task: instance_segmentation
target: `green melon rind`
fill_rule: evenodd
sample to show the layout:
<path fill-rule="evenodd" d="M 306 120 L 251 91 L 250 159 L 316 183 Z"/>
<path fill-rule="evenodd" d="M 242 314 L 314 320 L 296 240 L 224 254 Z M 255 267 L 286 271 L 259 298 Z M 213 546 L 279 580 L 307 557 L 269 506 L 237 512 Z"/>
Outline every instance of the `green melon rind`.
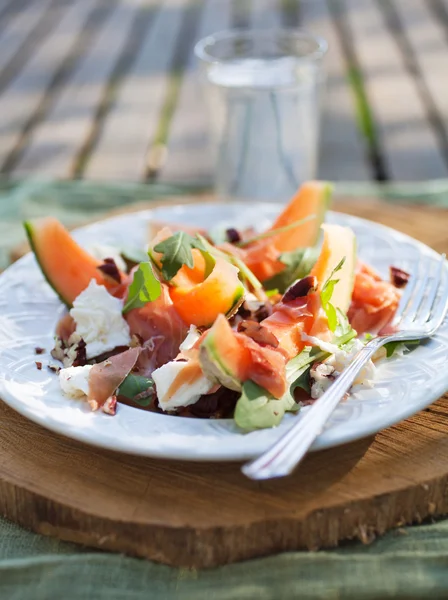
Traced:
<path fill-rule="evenodd" d="M 235 294 L 233 299 L 231 308 L 227 311 L 226 316 L 229 319 L 233 317 L 236 313 L 241 305 L 244 301 L 246 291 L 243 285 L 236 288 Z"/>
<path fill-rule="evenodd" d="M 225 387 L 237 391 L 241 391 L 242 385 L 235 375 L 223 364 L 222 359 L 215 344 L 214 333 L 211 329 L 200 346 L 199 357 L 199 361 L 202 369 L 205 376 L 214 381 L 216 381 Z"/>
<path fill-rule="evenodd" d="M 39 255 L 38 249 L 34 240 L 34 224 L 30 221 L 25 221 L 23 224 L 31 249 L 34 255 L 44 277 L 47 282 L 60 299 L 62 303 L 66 305 L 70 309 L 72 305 L 61 293 L 57 288 L 55 284 L 52 280 L 44 266 Z"/>

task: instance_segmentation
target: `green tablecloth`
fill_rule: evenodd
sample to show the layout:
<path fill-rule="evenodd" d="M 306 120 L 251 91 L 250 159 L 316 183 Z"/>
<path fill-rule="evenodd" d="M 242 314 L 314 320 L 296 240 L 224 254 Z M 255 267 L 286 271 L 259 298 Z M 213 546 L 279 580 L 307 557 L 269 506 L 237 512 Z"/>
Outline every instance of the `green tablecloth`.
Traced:
<path fill-rule="evenodd" d="M 17 600 L 77 599 L 138 600 L 142 599 L 161 600 L 181 599 L 202 600 L 283 600 L 305 598 L 339 599 L 432 598 L 448 598 L 448 520 L 394 531 L 368 546 L 353 542 L 335 550 L 306 553 L 288 553 L 205 571 L 176 569 L 137 559 L 94 551 L 30 533 L 0 518 L 0 599 Z M 121 204 L 149 199 L 192 190 L 164 186 L 102 185 L 75 183 L 18 182 L 0 184 L 0 267 L 5 266 L 11 247 L 22 239 L 21 219 L 52 213 L 68 224 L 80 224 L 87 219 L 99 217 Z M 405 197 L 412 201 L 448 206 L 448 182 L 442 181 L 429 184 L 413 184 L 383 188 L 369 187 L 352 184 L 339 184 L 336 189 L 339 194 L 380 196 L 391 200 Z"/>
<path fill-rule="evenodd" d="M 253 600 L 341 599 L 350 598 L 354 600 L 396 598 L 448 598 L 448 521 L 394 531 L 368 546 L 350 544 L 337 550 L 306 553 L 287 553 L 204 571 L 177 569 L 119 555 L 91 551 L 27 532 L 5 521 L 0 521 L 0 598 L 11 600 L 91 600 L 178 600 Z"/>

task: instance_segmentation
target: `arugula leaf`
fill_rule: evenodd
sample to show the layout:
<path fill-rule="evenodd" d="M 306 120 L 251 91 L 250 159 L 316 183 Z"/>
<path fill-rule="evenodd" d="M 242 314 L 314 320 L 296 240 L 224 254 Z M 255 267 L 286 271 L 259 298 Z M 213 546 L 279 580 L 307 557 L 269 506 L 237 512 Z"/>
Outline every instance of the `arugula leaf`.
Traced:
<path fill-rule="evenodd" d="M 294 379 L 298 377 L 304 367 L 311 364 L 316 361 L 322 360 L 328 356 L 329 354 L 315 346 L 306 346 L 299 354 L 288 362 L 286 366 L 286 375 L 288 381 L 294 381 Z"/>
<path fill-rule="evenodd" d="M 136 265 L 142 262 L 147 262 L 147 254 L 145 250 L 141 248 L 137 247 L 125 247 L 120 249 L 120 254 L 127 263 L 131 263 L 132 265 Z"/>
<path fill-rule="evenodd" d="M 152 379 L 134 374 L 129 374 L 120 385 L 117 391 L 117 395 L 123 396 L 141 406 L 146 407 L 150 405 L 154 395 L 154 383 Z"/>
<path fill-rule="evenodd" d="M 338 324 L 335 331 L 335 335 L 338 337 L 342 337 L 345 336 L 351 332 L 353 332 L 355 338 L 356 333 L 351 326 L 348 319 L 347 315 L 345 314 L 338 308 L 337 310 L 336 308 Z"/>
<path fill-rule="evenodd" d="M 335 332 L 338 324 L 338 316 L 335 308 L 330 301 L 334 291 L 335 286 L 339 281 L 339 279 L 333 279 L 334 275 L 341 269 L 345 261 L 345 256 L 333 270 L 324 285 L 320 294 L 321 298 L 322 307 L 327 316 L 329 328 L 332 332 Z"/>
<path fill-rule="evenodd" d="M 397 341 L 393 341 L 388 343 L 384 346 L 386 353 L 387 358 L 390 358 L 395 352 L 398 346 L 402 344 L 402 342 Z"/>
<path fill-rule="evenodd" d="M 297 378 L 291 385 L 289 391 L 292 396 L 294 396 L 294 392 L 296 388 L 300 388 L 304 390 L 308 394 L 312 393 L 311 392 L 310 379 L 310 375 L 311 365 L 306 365 L 308 366 L 304 367 L 301 373 Z"/>
<path fill-rule="evenodd" d="M 419 345 L 420 341 L 418 340 L 411 340 L 406 342 L 398 341 L 393 341 L 388 343 L 384 345 L 384 347 L 386 351 L 386 356 L 387 358 L 391 358 L 399 347 L 404 345 L 406 349 L 409 350 L 408 346 L 414 346 Z"/>
<path fill-rule="evenodd" d="M 194 267 L 194 262 L 192 252 L 193 248 L 198 249 L 204 252 L 206 251 L 202 242 L 198 239 L 193 237 L 185 232 L 180 231 L 159 243 L 154 247 L 154 251 L 163 255 L 161 260 L 162 266 L 162 275 L 166 281 L 170 281 L 177 273 L 182 266 L 186 265 L 190 268 Z"/>
<path fill-rule="evenodd" d="M 133 309 L 142 307 L 149 302 L 156 300 L 160 295 L 162 290 L 160 281 L 156 277 L 149 262 L 141 262 L 134 274 L 133 279 L 128 291 L 128 296 L 122 312 L 126 313 Z"/>
<path fill-rule="evenodd" d="M 275 289 L 270 289 L 265 292 L 267 297 L 269 298 L 278 294 L 279 292 L 278 288 L 273 288 Z"/>
<path fill-rule="evenodd" d="M 295 281 L 304 277 L 309 274 L 317 259 L 319 251 L 316 247 L 311 247 L 307 248 L 299 248 L 293 251 L 282 253 L 278 259 L 285 265 L 285 269 L 264 282 L 265 288 L 277 288 L 282 294 Z"/>

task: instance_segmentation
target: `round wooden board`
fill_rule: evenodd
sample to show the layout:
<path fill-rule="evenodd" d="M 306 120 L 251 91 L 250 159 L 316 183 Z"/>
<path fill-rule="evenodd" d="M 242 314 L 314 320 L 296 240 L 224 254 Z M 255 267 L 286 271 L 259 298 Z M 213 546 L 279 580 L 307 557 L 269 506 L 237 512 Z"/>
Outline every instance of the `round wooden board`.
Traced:
<path fill-rule="evenodd" d="M 312 549 L 335 546 L 342 540 L 358 538 L 366 542 L 391 528 L 448 512 L 448 395 L 429 408 L 404 422 L 373 437 L 341 447 L 309 455 L 294 475 L 286 479 L 263 482 L 248 481 L 240 472 L 238 464 L 199 464 L 134 457 L 90 447 L 54 434 L 28 421 L 0 402 L 0 511 L 2 515 L 34 531 L 87 545 L 144 557 L 172 565 L 201 568 L 209 567 L 287 550 Z M 441 209 L 393 206 L 366 200 L 337 203 L 337 209 L 391 225 L 420 239 L 440 251 L 448 251 L 447 212 Z"/>

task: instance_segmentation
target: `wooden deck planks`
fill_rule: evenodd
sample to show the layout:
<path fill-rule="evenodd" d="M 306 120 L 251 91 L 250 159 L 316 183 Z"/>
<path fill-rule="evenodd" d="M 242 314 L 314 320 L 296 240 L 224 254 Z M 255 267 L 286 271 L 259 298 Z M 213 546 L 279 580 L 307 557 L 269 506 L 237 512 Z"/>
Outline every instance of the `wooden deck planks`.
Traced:
<path fill-rule="evenodd" d="M 404 41 L 408 44 L 421 84 L 421 92 L 425 98 L 427 107 L 439 138 L 439 144 L 446 160 L 448 160 L 448 21 L 442 22 L 438 13 L 430 10 L 428 4 L 419 0 L 394 0 L 392 6 L 396 11 L 404 31 Z M 448 9 L 444 17 L 448 18 Z M 448 8 L 448 1 L 444 4 Z"/>
<path fill-rule="evenodd" d="M 319 177 L 336 180 L 367 180 L 378 175 L 372 153 L 372 141 L 359 125 L 359 92 L 350 83 L 353 67 L 360 72 L 376 148 L 387 179 L 409 181 L 448 176 L 448 69 L 445 65 L 448 47 L 448 0 L 232 0 L 119 0 L 116 10 L 109 0 L 0 0 L 0 170 L 15 176 L 37 175 L 61 178 L 75 176 L 104 180 L 144 180 L 156 167 L 163 167 L 156 175 L 161 182 L 211 184 L 213 177 L 212 155 L 209 150 L 209 122 L 193 52 L 194 41 L 208 34 L 237 25 L 253 28 L 265 28 L 299 24 L 329 40 L 330 50 L 326 60 L 327 86 L 323 104 Z M 69 61 L 91 12 L 102 4 L 110 13 L 92 34 L 91 46 Z M 131 40 L 141 10 L 146 12 L 147 26 L 139 41 Z M 125 54 L 129 56 L 117 78 L 117 67 Z"/>
<path fill-rule="evenodd" d="M 92 9 L 92 2 L 88 0 L 79 0 L 68 7 L 60 7 L 62 18 L 52 32 L 36 50 L 32 58 L 7 88 L 0 97 L 0 163 L 5 169 L 5 163 L 20 144 L 23 130 L 33 114 L 38 108 L 44 97 L 47 89 L 55 74 L 67 57 L 81 32 Z"/>
<path fill-rule="evenodd" d="M 376 125 L 379 142 L 384 158 L 389 178 L 393 180 L 418 180 L 448 176 L 448 170 L 439 148 L 435 133 L 429 122 L 425 106 L 418 92 L 416 82 L 405 67 L 404 60 L 396 41 L 392 35 L 383 13 L 375 0 L 345 0 L 346 18 L 349 24 L 354 47 L 360 64 L 370 105 Z"/>
<path fill-rule="evenodd" d="M 24 175 L 30 172 L 37 172 L 42 176 L 62 178 L 71 177 L 78 154 L 92 127 L 97 109 L 103 95 L 105 86 L 127 41 L 133 20 L 143 4 L 143 0 L 127 0 L 118 4 L 105 21 L 89 51 L 83 58 L 73 76 L 67 83 L 44 120 L 37 128 L 20 162 L 13 171 L 14 175 Z"/>
<path fill-rule="evenodd" d="M 26 7 L 26 9 L 16 13 L 12 17 L 5 25 L 0 34 L 0 71 L 4 68 L 17 52 L 23 43 L 39 22 L 43 15 L 47 12 L 52 0 L 41 0 L 38 2 L 33 2 Z"/>
<path fill-rule="evenodd" d="M 164 3 L 158 8 L 156 2 L 151 3 L 156 7 L 157 11 L 140 52 L 117 93 L 116 101 L 107 117 L 95 148 L 83 174 L 85 178 L 99 180 L 120 180 L 137 181 L 144 178 L 147 168 L 147 154 L 156 133 L 170 79 L 169 74 L 175 50 L 175 43 L 181 33 L 182 23 L 189 0 L 172 0 Z"/>
<path fill-rule="evenodd" d="M 367 156 L 367 140 L 363 139 L 361 131 L 357 125 L 355 97 L 354 91 L 350 89 L 348 75 L 348 66 L 344 56 L 338 33 L 333 23 L 327 0 L 315 0 L 302 3 L 300 15 L 301 19 L 301 25 L 306 29 L 324 38 L 328 43 L 329 49 L 324 61 L 324 67 L 326 74 L 326 84 L 323 96 L 320 141 L 320 155 L 318 173 L 319 178 L 337 181 L 344 180 L 362 181 L 369 180 L 372 173 Z"/>
<path fill-rule="evenodd" d="M 168 152 L 166 163 L 158 177 L 159 181 L 178 183 L 196 183 L 206 185 L 212 183 L 213 167 L 213 158 L 210 152 L 210 118 L 205 99 L 205 91 L 198 72 L 198 63 L 192 48 L 180 90 L 179 99 L 169 130 L 169 135 L 167 147 Z M 229 0 L 207 0 L 204 5 L 197 37 L 200 39 L 214 32 L 229 28 L 231 17 L 230 4 Z"/>

